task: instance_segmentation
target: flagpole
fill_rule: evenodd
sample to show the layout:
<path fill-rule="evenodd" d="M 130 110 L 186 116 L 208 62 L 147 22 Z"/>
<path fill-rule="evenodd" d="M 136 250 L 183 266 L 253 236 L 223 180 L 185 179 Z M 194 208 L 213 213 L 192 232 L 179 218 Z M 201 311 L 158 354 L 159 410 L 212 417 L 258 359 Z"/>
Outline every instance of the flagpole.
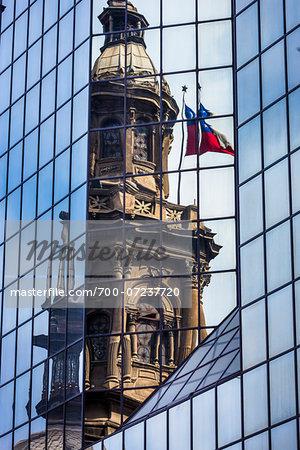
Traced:
<path fill-rule="evenodd" d="M 182 108 L 181 112 L 182 124 L 182 136 L 181 151 L 179 164 L 178 169 L 178 180 L 177 199 L 177 204 L 180 204 L 180 196 L 181 176 L 181 172 L 180 172 L 182 164 L 183 159 L 184 147 L 184 115 L 185 99 L 185 95 L 187 90 L 187 86 L 183 85 L 182 88 L 183 95 L 182 100 Z"/>

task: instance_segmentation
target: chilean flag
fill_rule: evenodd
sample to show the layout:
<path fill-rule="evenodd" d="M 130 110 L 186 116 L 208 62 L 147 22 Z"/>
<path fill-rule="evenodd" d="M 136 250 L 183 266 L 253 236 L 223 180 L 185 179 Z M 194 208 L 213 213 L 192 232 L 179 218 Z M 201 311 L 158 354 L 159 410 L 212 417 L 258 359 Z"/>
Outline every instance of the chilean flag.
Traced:
<path fill-rule="evenodd" d="M 214 115 L 201 104 L 198 112 L 200 119 L 200 123 L 201 133 L 199 133 L 200 146 L 199 151 L 199 155 L 209 152 L 225 153 L 234 156 L 234 151 L 230 143 L 227 139 L 225 135 L 221 133 L 205 122 L 204 118 Z M 187 119 L 188 134 L 186 156 L 198 154 L 197 131 L 197 119 L 194 111 L 185 104 L 185 115 Z"/>

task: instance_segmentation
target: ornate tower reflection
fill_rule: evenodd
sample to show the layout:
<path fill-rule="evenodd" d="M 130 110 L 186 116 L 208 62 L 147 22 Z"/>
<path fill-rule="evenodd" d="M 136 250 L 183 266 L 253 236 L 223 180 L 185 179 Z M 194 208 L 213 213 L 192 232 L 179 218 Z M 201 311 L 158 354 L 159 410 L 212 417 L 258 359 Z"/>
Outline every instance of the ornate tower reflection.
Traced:
<path fill-rule="evenodd" d="M 91 132 L 90 147 L 90 179 L 89 216 L 94 221 L 124 219 L 140 222 L 147 219 L 156 222 L 160 220 L 178 222 L 172 233 L 180 235 L 182 244 L 171 246 L 170 250 L 185 274 L 187 262 L 189 277 L 174 278 L 174 272 L 162 269 L 157 265 L 136 265 L 129 267 L 125 275 L 121 265 L 110 268 L 115 279 L 132 278 L 134 287 L 153 287 L 153 280 L 174 292 L 174 287 L 178 287 L 181 295 L 162 296 L 160 308 L 153 304 L 151 297 L 136 296 L 134 300 L 125 295 L 123 317 L 121 308 L 95 308 L 87 310 L 86 316 L 88 340 L 86 364 L 86 399 L 85 422 L 86 442 L 91 442 L 116 430 L 121 421 L 121 411 L 123 411 L 123 420 L 131 414 L 162 380 L 166 378 L 190 353 L 197 346 L 199 325 L 206 326 L 201 301 L 204 287 L 209 284 L 210 276 L 206 274 L 200 276 L 200 286 L 197 273 L 208 271 L 210 260 L 217 256 L 220 248 L 214 241 L 214 234 L 203 225 L 196 232 L 197 209 L 195 205 L 185 206 L 169 202 L 168 158 L 173 140 L 173 121 L 177 119 L 179 108 L 164 77 L 160 77 L 151 59 L 146 52 L 144 37 L 147 21 L 131 3 L 127 1 L 127 30 L 125 34 L 125 0 L 108 0 L 108 5 L 98 17 L 106 34 L 104 44 L 92 70 L 91 125 L 96 131 Z M 183 307 L 186 294 L 191 297 L 191 308 Z M 191 260 L 187 250 L 187 240 L 193 249 Z M 200 328 L 200 341 L 207 335 L 205 329 Z M 126 73 L 126 87 L 123 79 Z"/>

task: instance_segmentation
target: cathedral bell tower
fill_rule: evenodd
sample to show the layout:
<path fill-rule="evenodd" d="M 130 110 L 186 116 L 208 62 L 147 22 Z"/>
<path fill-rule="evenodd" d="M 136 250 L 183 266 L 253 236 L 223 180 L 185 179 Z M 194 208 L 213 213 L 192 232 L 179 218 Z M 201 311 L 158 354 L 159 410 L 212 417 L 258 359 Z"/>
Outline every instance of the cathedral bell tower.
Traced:
<path fill-rule="evenodd" d="M 158 124 L 159 121 L 175 120 L 179 111 L 176 101 L 172 96 L 168 85 L 164 78 L 161 80 L 153 63 L 146 51 L 146 45 L 144 41 L 145 28 L 148 24 L 144 16 L 138 13 L 137 9 L 129 2 L 127 8 L 127 33 L 121 32 L 125 27 L 125 1 L 115 0 L 108 0 L 108 6 L 99 17 L 106 35 L 104 46 L 100 49 L 101 53 L 94 65 L 92 72 L 93 83 L 91 105 L 91 128 L 102 129 L 91 134 L 90 169 L 90 177 L 113 177 L 134 174 L 150 175 L 161 171 L 166 172 L 168 168 L 168 156 L 173 138 L 171 125 L 163 125 L 161 130 Z M 151 211 L 151 215 L 158 216 L 160 183 L 162 182 L 162 197 L 167 198 L 169 194 L 168 176 L 164 175 L 161 182 L 159 174 L 145 178 L 139 177 L 139 183 L 143 185 L 149 197 L 157 198 L 158 202 Z M 128 191 L 127 201 L 129 213 L 133 213 L 135 202 Z M 115 209 L 122 196 L 115 195 L 110 201 L 110 209 Z M 134 187 L 139 188 L 137 180 L 133 177 L 130 191 Z M 125 155 L 123 155 L 125 133 L 126 137 Z M 125 72 L 127 77 L 125 93 L 124 80 Z M 123 192 L 123 187 L 118 183 L 119 192 Z M 125 40 L 127 51 L 125 56 Z"/>
<path fill-rule="evenodd" d="M 148 236 L 145 219 L 159 225 L 161 221 L 171 228 L 169 251 L 179 270 L 156 263 L 133 263 L 125 275 L 121 264 L 110 267 L 110 276 L 119 280 L 131 278 L 133 289 L 147 289 L 155 283 L 172 292 L 177 288 L 180 294 L 162 297 L 160 307 L 155 306 L 151 296 L 128 296 L 125 291 L 123 308 L 92 307 L 86 311 L 87 346 L 86 353 L 85 442 L 92 442 L 113 432 L 187 356 L 206 335 L 205 322 L 202 306 L 202 294 L 210 279 L 210 274 L 197 274 L 209 271 L 209 262 L 218 255 L 220 248 L 214 241 L 214 234 L 201 223 L 197 230 L 195 222 L 197 218 L 197 205 L 184 206 L 169 202 L 168 159 L 173 139 L 173 122 L 177 117 L 179 108 L 164 77 L 160 76 L 147 52 L 144 38 L 147 21 L 130 2 L 123 0 L 108 0 L 108 5 L 99 16 L 105 35 L 105 40 L 92 71 L 90 152 L 89 217 L 92 221 L 91 228 L 102 220 L 121 221 L 125 218 L 136 226 L 140 237 Z M 89 272 L 93 274 L 87 285 L 92 292 L 97 285 L 96 265 L 92 262 Z M 124 246 L 121 233 L 114 233 L 120 247 Z M 125 30 L 125 11 L 128 25 Z M 184 277 L 176 275 L 185 273 L 189 274 Z M 186 307 L 185 300 L 192 306 Z"/>

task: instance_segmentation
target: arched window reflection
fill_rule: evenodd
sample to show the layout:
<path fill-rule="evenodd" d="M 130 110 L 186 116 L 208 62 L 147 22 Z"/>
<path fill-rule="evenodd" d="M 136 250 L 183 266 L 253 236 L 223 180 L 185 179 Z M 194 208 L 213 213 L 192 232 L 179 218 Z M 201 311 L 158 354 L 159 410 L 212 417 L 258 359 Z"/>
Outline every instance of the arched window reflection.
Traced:
<path fill-rule="evenodd" d="M 121 140 L 120 129 L 116 128 L 115 129 L 111 129 L 103 130 L 102 133 L 102 158 L 114 158 L 121 157 L 122 153 L 121 148 Z M 110 121 L 105 123 L 104 127 L 115 127 L 119 126 L 119 123 L 114 121 Z"/>
<path fill-rule="evenodd" d="M 100 335 L 96 337 L 90 337 L 89 341 L 91 352 L 91 361 L 102 361 L 107 359 L 107 354 L 108 336 L 106 335 L 100 336 L 103 334 L 108 334 L 110 331 L 110 321 L 108 315 L 104 314 L 97 315 L 93 315 L 90 319 L 88 323 L 88 335 Z"/>
<path fill-rule="evenodd" d="M 142 160 L 145 161 L 150 160 L 150 128 L 147 126 L 138 126 L 140 127 L 135 127 L 134 132 L 134 148 L 133 150 L 134 158 L 138 160 Z"/>
<path fill-rule="evenodd" d="M 136 331 L 145 333 L 138 334 L 137 341 L 137 351 L 138 359 L 142 362 L 146 363 L 150 363 L 153 361 L 155 354 L 155 342 L 156 334 L 152 332 L 159 330 L 159 313 L 152 305 L 145 303 L 138 303 L 139 315 Z"/>

